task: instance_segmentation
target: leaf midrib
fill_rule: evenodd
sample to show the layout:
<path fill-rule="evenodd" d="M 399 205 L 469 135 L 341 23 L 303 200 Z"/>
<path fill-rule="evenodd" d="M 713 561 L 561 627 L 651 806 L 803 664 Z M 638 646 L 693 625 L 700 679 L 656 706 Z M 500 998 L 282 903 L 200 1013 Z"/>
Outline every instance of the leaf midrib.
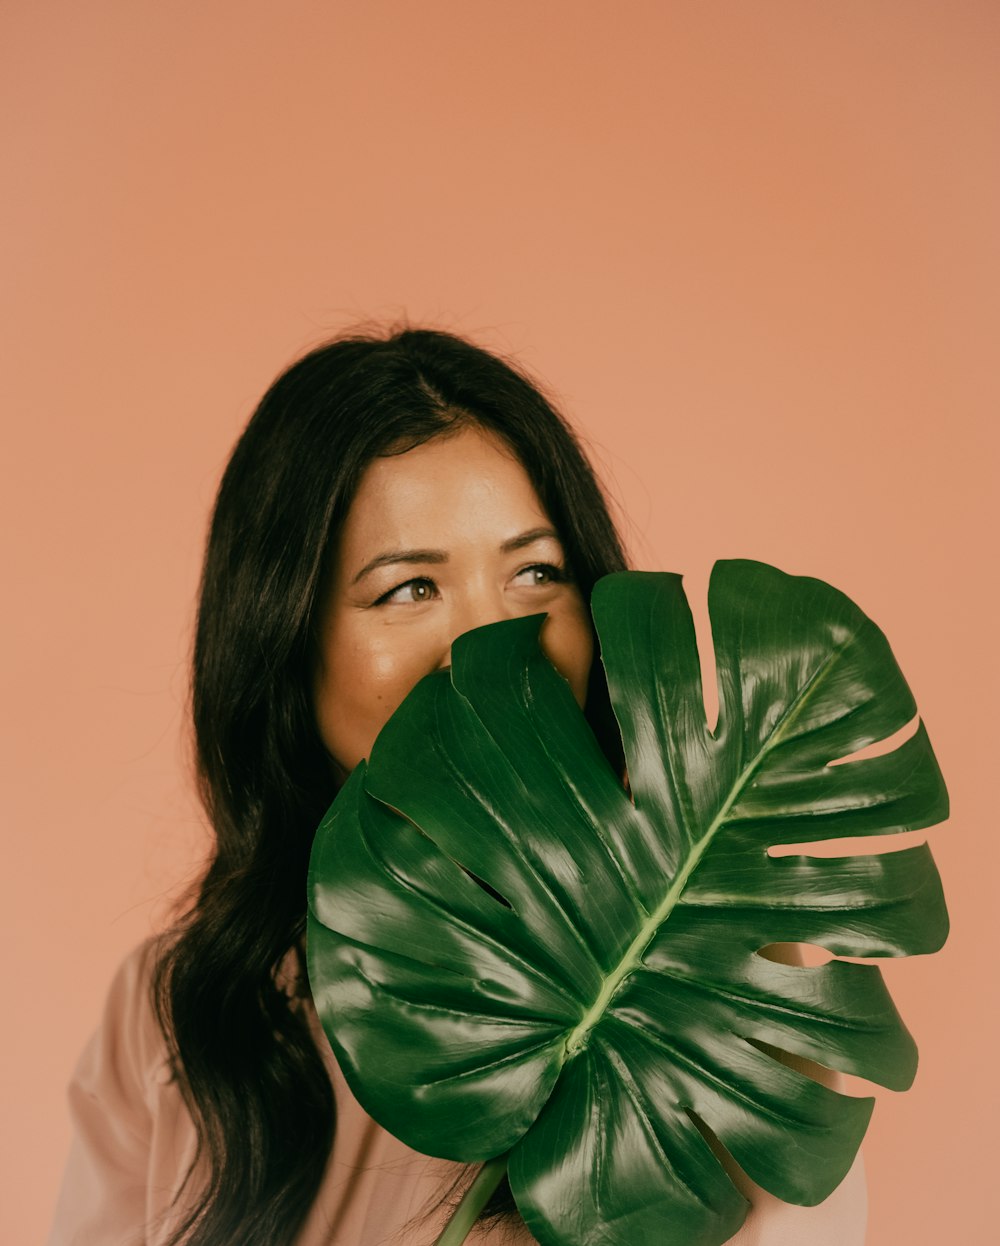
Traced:
<path fill-rule="evenodd" d="M 605 979 L 597 998 L 565 1041 L 565 1059 L 571 1059 L 585 1047 L 587 1036 L 597 1024 L 625 979 L 641 965 L 644 951 L 677 903 L 689 879 L 725 821 L 730 810 L 755 772 L 774 748 L 781 742 L 805 706 L 812 698 L 833 665 L 839 660 L 848 644 L 854 640 L 856 633 L 852 633 L 827 655 L 793 699 L 760 750 L 742 770 L 733 784 L 728 795 L 703 836 L 693 844 L 690 854 L 662 900 L 642 925 L 617 966 Z"/>

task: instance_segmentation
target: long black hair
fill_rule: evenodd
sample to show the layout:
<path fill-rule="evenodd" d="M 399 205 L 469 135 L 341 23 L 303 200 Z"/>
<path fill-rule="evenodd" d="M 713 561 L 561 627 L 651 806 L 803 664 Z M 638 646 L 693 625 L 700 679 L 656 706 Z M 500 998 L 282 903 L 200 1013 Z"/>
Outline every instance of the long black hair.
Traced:
<path fill-rule="evenodd" d="M 180 1085 L 197 1126 L 200 1162 L 209 1177 L 171 1240 L 195 1246 L 281 1246 L 294 1240 L 316 1196 L 333 1141 L 335 1121 L 332 1087 L 301 1008 L 295 1007 L 277 970 L 300 954 L 305 924 L 305 883 L 313 832 L 336 793 L 334 770 L 319 735 L 311 697 L 316 659 L 315 627 L 331 552 L 363 473 L 375 457 L 401 451 L 470 423 L 499 434 L 522 463 L 564 545 L 568 565 L 586 602 L 596 579 L 626 564 L 604 497 L 574 435 L 539 389 L 510 364 L 460 338 L 432 330 L 407 329 L 386 335 L 351 334 L 312 351 L 282 374 L 266 393 L 232 454 L 220 487 L 208 539 L 195 640 L 192 696 L 199 789 L 215 833 L 215 851 L 189 911 L 164 941 L 154 978 L 154 1000 Z M 599 661 L 593 662 L 587 716 L 613 762 L 620 748 Z"/>

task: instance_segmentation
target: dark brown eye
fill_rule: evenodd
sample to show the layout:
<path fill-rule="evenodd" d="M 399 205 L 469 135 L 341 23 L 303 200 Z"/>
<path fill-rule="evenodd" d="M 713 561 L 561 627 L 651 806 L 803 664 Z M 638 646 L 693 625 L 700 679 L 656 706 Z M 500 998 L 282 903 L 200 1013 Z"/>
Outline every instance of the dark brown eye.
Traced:
<path fill-rule="evenodd" d="M 562 569 L 552 564 L 534 564 L 519 571 L 514 578 L 531 577 L 524 580 L 524 583 L 531 587 L 540 587 L 555 583 L 562 582 L 565 578 Z"/>
<path fill-rule="evenodd" d="M 410 604 L 421 603 L 432 600 L 436 593 L 436 586 L 432 580 L 420 576 L 400 584 L 377 599 L 374 605 L 380 605 L 388 603 L 399 604 Z"/>

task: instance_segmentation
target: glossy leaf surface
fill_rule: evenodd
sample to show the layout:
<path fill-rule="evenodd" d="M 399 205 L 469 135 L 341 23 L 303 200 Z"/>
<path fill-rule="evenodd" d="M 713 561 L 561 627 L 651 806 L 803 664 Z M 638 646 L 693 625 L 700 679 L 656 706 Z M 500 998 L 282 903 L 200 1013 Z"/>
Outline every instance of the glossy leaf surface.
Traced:
<path fill-rule="evenodd" d="M 679 575 L 628 572 L 600 581 L 592 604 L 613 703 L 622 732 L 631 797 L 600 751 L 566 684 L 537 647 L 540 615 L 479 628 L 455 642 L 452 669 L 424 679 L 398 710 L 340 794 L 316 836 L 310 875 L 309 975 L 320 1016 L 350 1084 L 369 1114 L 418 1151 L 459 1160 L 482 1160 L 510 1150 L 509 1178 L 523 1216 L 543 1246 L 717 1246 L 737 1231 L 747 1207 L 705 1139 L 712 1133 L 754 1181 L 787 1202 L 820 1202 L 847 1173 L 866 1127 L 873 1101 L 840 1095 L 788 1066 L 784 1052 L 900 1089 L 912 1080 L 917 1054 L 875 967 L 838 961 L 810 968 L 775 963 L 757 953 L 772 942 L 803 942 L 859 958 L 935 951 L 948 931 L 939 879 L 926 845 L 870 857 L 768 856 L 768 847 L 926 827 L 947 816 L 947 796 L 923 726 L 885 755 L 830 765 L 910 723 L 916 707 L 881 631 L 830 585 L 743 560 L 715 564 L 708 596 L 721 706 L 714 733 L 706 724 L 695 632 Z"/>

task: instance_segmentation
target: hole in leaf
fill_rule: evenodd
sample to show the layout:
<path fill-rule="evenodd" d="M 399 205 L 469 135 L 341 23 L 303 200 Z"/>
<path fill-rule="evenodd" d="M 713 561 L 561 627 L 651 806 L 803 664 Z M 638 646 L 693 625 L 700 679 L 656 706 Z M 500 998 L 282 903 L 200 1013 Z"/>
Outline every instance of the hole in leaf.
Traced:
<path fill-rule="evenodd" d="M 854 856 L 876 855 L 900 851 L 926 842 L 926 836 L 923 831 L 897 831 L 884 836 L 873 835 L 857 837 L 850 837 L 795 844 L 772 845 L 767 850 L 767 855 L 772 858 L 778 858 L 796 855 L 819 858 L 840 858 Z"/>
<path fill-rule="evenodd" d="M 743 1037 L 747 1044 L 778 1062 L 822 1084 L 828 1084 L 832 1076 L 832 1071 L 813 1060 L 788 1051 L 765 1041 L 751 1037 Z"/>
<path fill-rule="evenodd" d="M 719 701 L 716 659 L 708 606 L 708 587 L 710 576 L 710 568 L 683 574 L 682 582 L 692 615 L 701 675 L 702 694 L 708 731 L 714 734 L 718 724 L 719 710 Z"/>
<path fill-rule="evenodd" d="M 505 897 L 489 884 L 449 854 L 445 852 L 433 837 L 407 814 L 390 803 L 377 798 L 384 805 L 410 826 L 416 833 L 435 846 L 449 862 L 461 870 L 464 874 L 498 903 L 509 910 L 513 911 L 513 906 Z"/>
<path fill-rule="evenodd" d="M 843 1073 L 819 1062 L 786 1050 L 759 1039 L 744 1037 L 745 1042 L 769 1057 L 820 1084 L 839 1093 L 853 1097 L 870 1097 L 882 1088 L 859 1076 Z"/>
<path fill-rule="evenodd" d="M 693 1109 L 685 1107 L 684 1112 L 703 1138 L 717 1160 L 737 1188 L 744 1196 L 749 1198 L 754 1189 L 752 1182 L 715 1133 Z"/>
<path fill-rule="evenodd" d="M 513 906 L 505 897 L 489 884 L 466 867 L 461 866 L 464 873 L 493 899 L 507 909 L 513 911 Z"/>
<path fill-rule="evenodd" d="M 777 963 L 800 967 L 815 967 L 829 962 L 834 957 L 827 949 L 811 944 L 777 942 L 760 947 L 755 954 L 762 958 Z"/>
<path fill-rule="evenodd" d="M 885 755 L 892 752 L 901 745 L 915 733 L 920 723 L 919 715 L 915 714 L 911 719 L 895 732 L 881 740 L 873 743 L 844 756 L 827 763 L 830 766 L 837 766 L 876 757 Z"/>

